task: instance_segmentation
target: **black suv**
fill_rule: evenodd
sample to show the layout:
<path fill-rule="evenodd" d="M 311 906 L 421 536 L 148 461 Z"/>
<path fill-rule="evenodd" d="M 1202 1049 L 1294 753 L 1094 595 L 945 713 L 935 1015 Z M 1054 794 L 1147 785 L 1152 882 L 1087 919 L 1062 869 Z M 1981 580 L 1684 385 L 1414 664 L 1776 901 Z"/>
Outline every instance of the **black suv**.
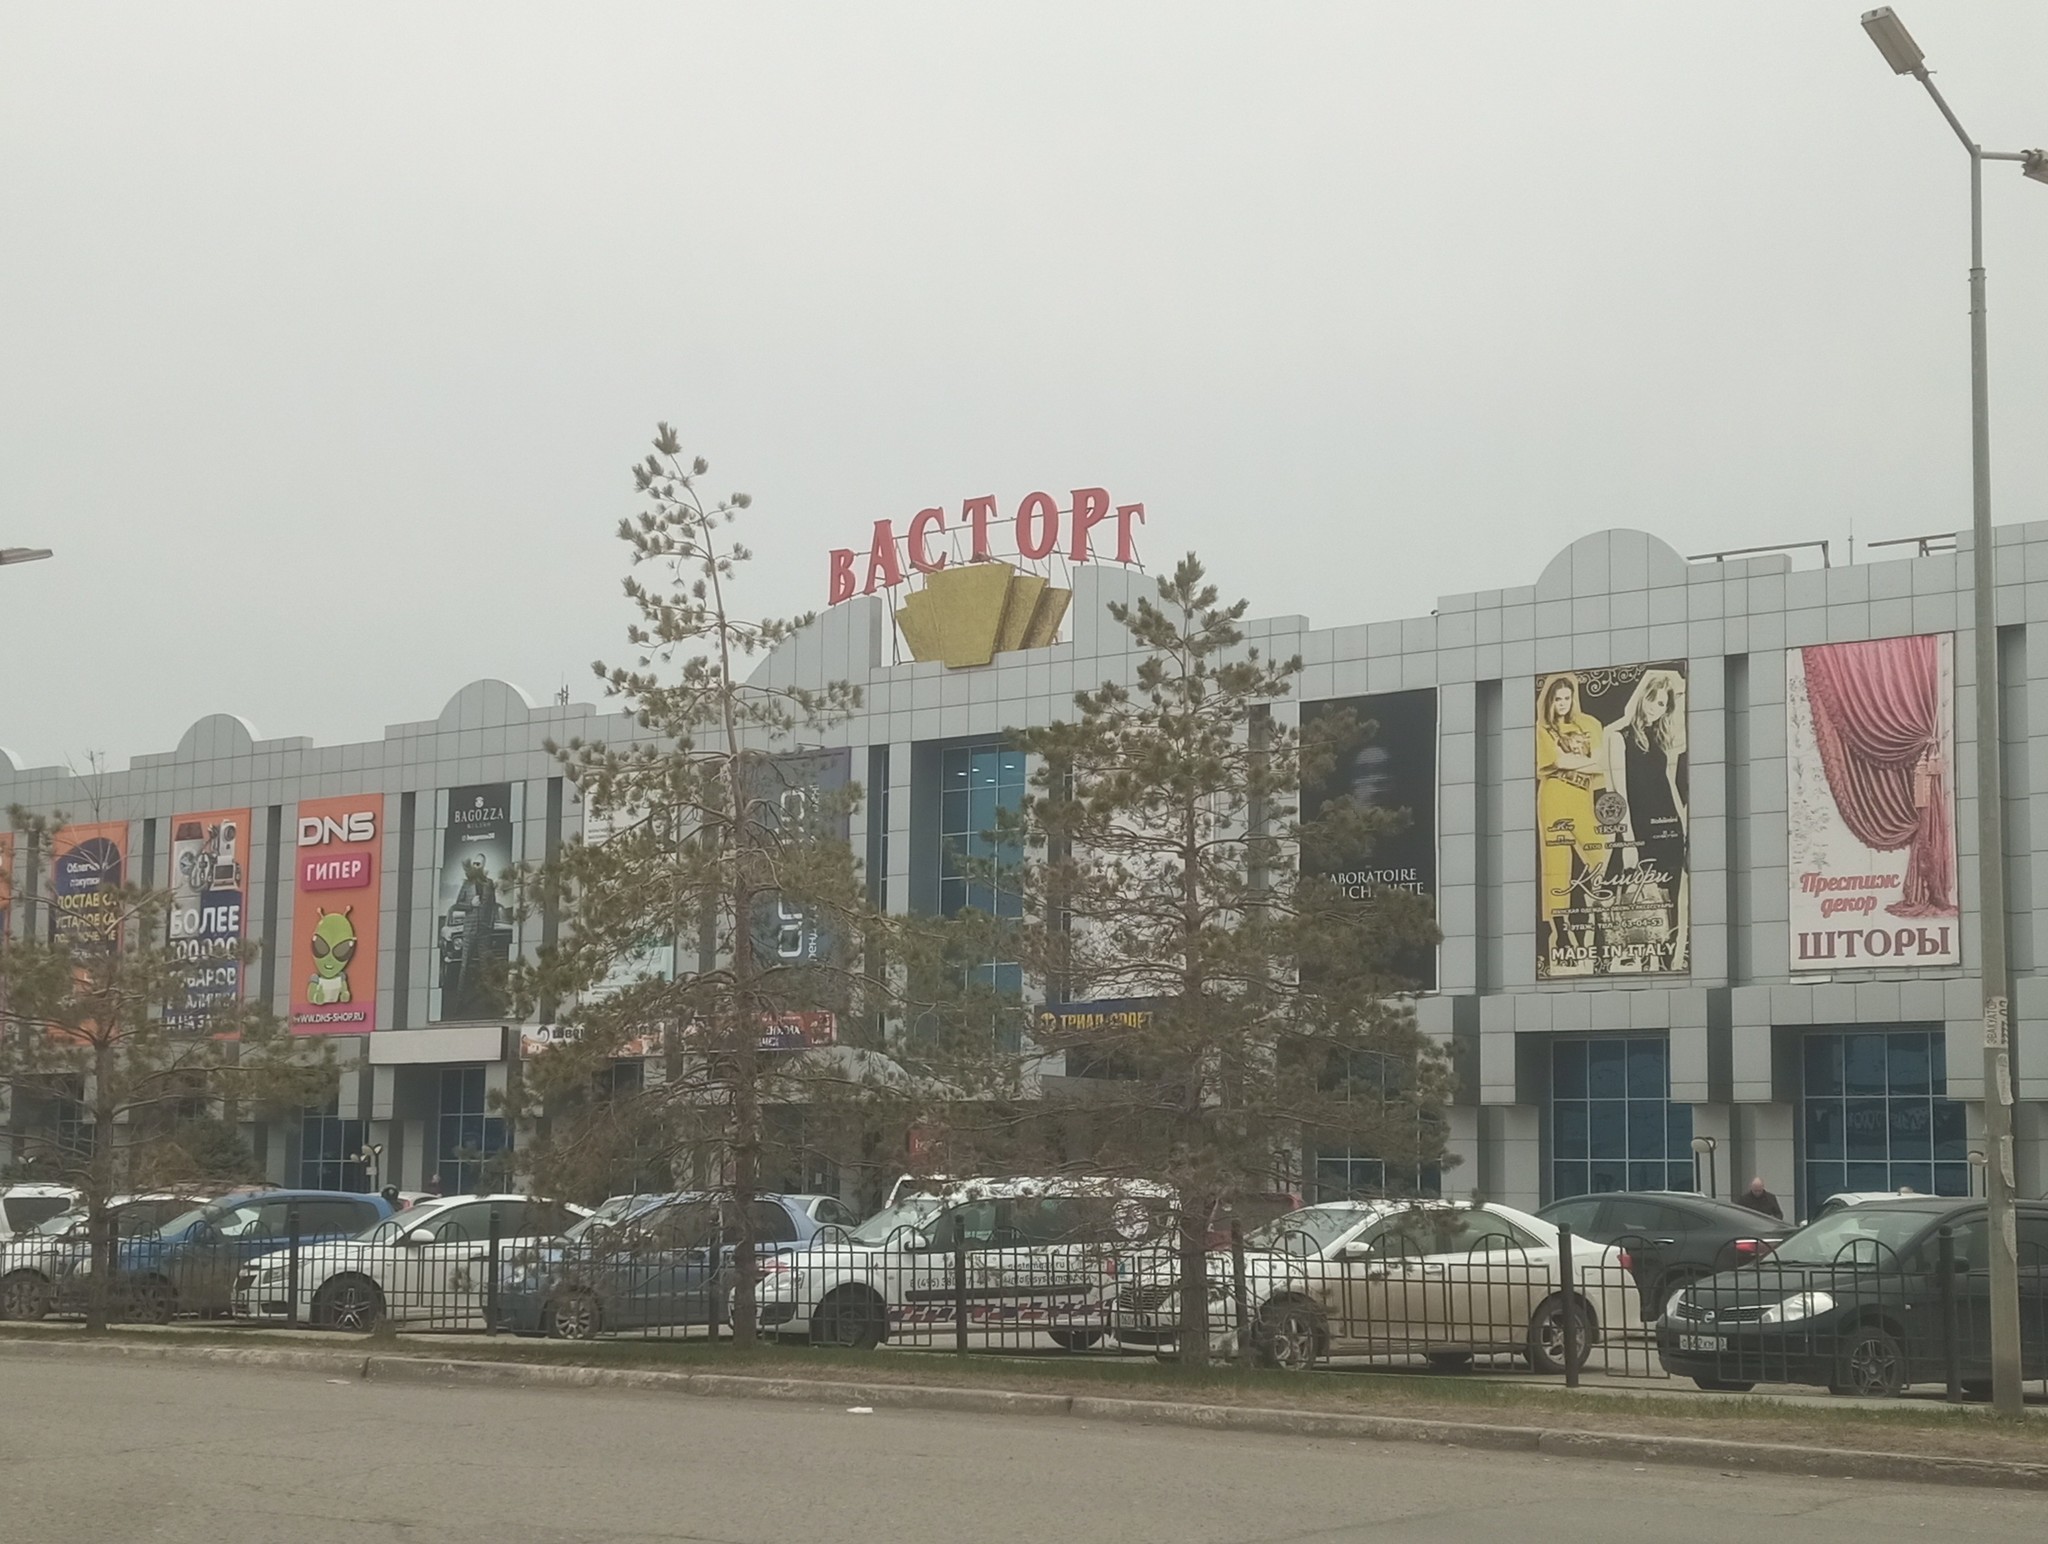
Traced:
<path fill-rule="evenodd" d="M 1624 1191 L 1581 1196 L 1553 1202 L 1536 1213 L 1543 1219 L 1570 1228 L 1575 1236 L 1623 1249 L 1639 1290 L 1641 1319 L 1654 1322 L 1674 1292 L 1687 1284 L 1765 1257 L 1778 1242 L 1793 1232 L 1794 1226 L 1733 1204 L 1688 1192 Z"/>
<path fill-rule="evenodd" d="M 1930 1197 L 1871 1201 L 1817 1219 L 1788 1238 L 1765 1260 L 1691 1285 L 1672 1299 L 1655 1332 L 1664 1368 L 1706 1387 L 1745 1391 L 1760 1382 L 1822 1385 L 1837 1393 L 1891 1397 L 1914 1383 L 1945 1383 L 1952 1356 L 1966 1392 L 1988 1393 L 1990 1376 L 1988 1221 L 1983 1202 Z M 2022 1201 L 2016 1211 L 2023 1377 L 2048 1377 L 2048 1204 Z M 1952 1274 L 1942 1279 L 1940 1233 L 1946 1227 L 1951 1235 Z"/>

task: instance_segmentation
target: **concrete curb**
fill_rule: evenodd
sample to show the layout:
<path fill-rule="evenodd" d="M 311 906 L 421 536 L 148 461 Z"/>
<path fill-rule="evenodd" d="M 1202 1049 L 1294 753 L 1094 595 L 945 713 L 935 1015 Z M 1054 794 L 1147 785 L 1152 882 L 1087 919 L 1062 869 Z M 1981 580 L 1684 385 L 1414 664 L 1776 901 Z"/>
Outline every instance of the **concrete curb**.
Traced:
<path fill-rule="evenodd" d="M 1981 1485 L 2048 1491 L 2048 1463 L 1889 1453 L 1716 1440 L 1712 1438 L 1570 1430 L 1321 1411 L 1197 1404 L 958 1387 L 603 1368 L 351 1352 L 94 1342 L 0 1341 L 0 1355 L 77 1356 L 308 1372 L 366 1380 L 466 1387 L 598 1389 L 1000 1415 L 1036 1415 L 1333 1440 L 1398 1441 L 1624 1462 L 1674 1464 L 1737 1471 L 1930 1484 Z"/>

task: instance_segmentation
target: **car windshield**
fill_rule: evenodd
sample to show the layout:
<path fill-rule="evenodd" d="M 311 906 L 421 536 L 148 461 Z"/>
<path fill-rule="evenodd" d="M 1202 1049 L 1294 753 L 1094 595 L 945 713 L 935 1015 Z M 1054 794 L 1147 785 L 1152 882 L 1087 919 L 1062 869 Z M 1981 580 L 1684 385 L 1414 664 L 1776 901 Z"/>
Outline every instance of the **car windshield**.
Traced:
<path fill-rule="evenodd" d="M 1365 1214 L 1355 1209 L 1311 1207 L 1288 1213 L 1245 1235 L 1245 1244 L 1252 1248 L 1295 1252 L 1301 1249 L 1300 1239 L 1289 1235 L 1306 1235 L 1312 1242 L 1316 1253 L 1324 1252 L 1341 1237 L 1367 1219 Z"/>
<path fill-rule="evenodd" d="M 1906 1245 L 1930 1223 L 1928 1212 L 1895 1210 L 1866 1205 L 1846 1209 L 1817 1219 L 1788 1237 L 1770 1256 L 1771 1263 L 1823 1264 L 1895 1264 Z"/>
<path fill-rule="evenodd" d="M 849 1235 L 854 1243 L 870 1246 L 884 1245 L 899 1229 L 920 1227 L 940 1210 L 940 1201 L 936 1197 L 921 1195 L 908 1197 L 870 1218 Z"/>
<path fill-rule="evenodd" d="M 198 1222 L 214 1215 L 214 1208 L 210 1205 L 201 1205 L 184 1212 L 162 1224 L 157 1231 L 166 1238 L 174 1238 L 181 1234 Z"/>
<path fill-rule="evenodd" d="M 453 1202 L 438 1200 L 421 1203 L 407 1210 L 394 1213 L 377 1221 L 355 1236 L 356 1241 L 371 1243 L 389 1243 L 410 1229 L 428 1221 L 437 1213 L 446 1209 Z"/>
<path fill-rule="evenodd" d="M 589 1216 L 577 1220 L 561 1236 L 570 1243 L 581 1241 L 592 1234 L 607 1229 L 627 1216 L 651 1206 L 663 1198 L 657 1196 L 634 1195 L 611 1197 Z"/>
<path fill-rule="evenodd" d="M 63 1212 L 46 1219 L 36 1227 L 35 1232 L 52 1236 L 62 1236 L 75 1227 L 82 1227 L 88 1220 L 88 1213 L 83 1210 L 76 1210 Z"/>

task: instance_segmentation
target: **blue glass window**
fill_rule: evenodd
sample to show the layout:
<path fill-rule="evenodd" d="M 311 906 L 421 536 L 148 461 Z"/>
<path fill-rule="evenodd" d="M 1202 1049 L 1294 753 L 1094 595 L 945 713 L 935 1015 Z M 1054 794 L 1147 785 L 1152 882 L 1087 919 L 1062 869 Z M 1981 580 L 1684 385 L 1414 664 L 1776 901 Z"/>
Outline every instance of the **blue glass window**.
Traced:
<path fill-rule="evenodd" d="M 1805 1038 L 1802 1057 L 1805 1081 L 1802 1091 L 1803 1207 L 1809 1214 L 1837 1191 L 1913 1191 L 1943 1195 L 1968 1195 L 1971 1187 L 1964 1105 L 1946 1097 L 1945 1046 L 1938 1031 L 1814 1033 Z"/>
<path fill-rule="evenodd" d="M 1551 1198 L 1622 1189 L 1693 1188 L 1692 1106 L 1669 1101 L 1669 1040 L 1662 1034 L 1555 1040 L 1552 1044 L 1551 1154 Z"/>

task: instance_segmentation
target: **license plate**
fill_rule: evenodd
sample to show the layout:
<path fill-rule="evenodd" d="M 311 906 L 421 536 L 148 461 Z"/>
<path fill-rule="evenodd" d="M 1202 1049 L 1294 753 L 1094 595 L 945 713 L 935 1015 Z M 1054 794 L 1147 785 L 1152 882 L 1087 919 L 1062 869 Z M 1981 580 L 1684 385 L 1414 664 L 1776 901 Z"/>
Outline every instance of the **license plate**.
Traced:
<path fill-rule="evenodd" d="M 1679 1335 L 1677 1339 L 1677 1349 L 1686 1352 L 1719 1352 L 1725 1348 L 1724 1337 L 1707 1335 Z"/>

